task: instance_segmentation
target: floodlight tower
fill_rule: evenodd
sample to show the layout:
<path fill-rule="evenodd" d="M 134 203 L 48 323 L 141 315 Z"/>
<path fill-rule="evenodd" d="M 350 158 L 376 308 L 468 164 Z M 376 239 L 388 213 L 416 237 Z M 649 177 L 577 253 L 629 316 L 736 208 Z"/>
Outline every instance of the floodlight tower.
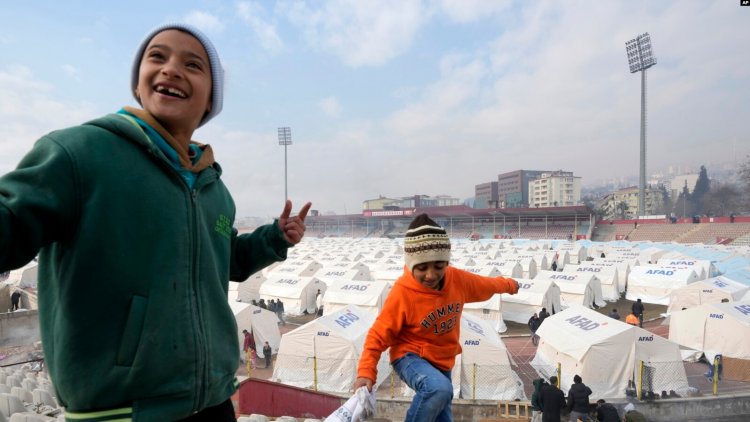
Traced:
<path fill-rule="evenodd" d="M 284 145 L 284 172 L 285 194 L 285 201 L 288 200 L 287 179 L 287 146 L 292 144 L 291 133 L 290 127 L 278 127 L 278 139 L 279 145 Z"/>
<path fill-rule="evenodd" d="M 650 37 L 648 33 L 644 33 L 631 40 L 626 43 L 626 50 L 631 74 L 641 71 L 641 116 L 640 139 L 640 168 L 639 185 L 638 216 L 645 215 L 645 194 L 646 172 L 646 70 L 650 67 L 656 65 L 656 59 L 653 54 Z"/>

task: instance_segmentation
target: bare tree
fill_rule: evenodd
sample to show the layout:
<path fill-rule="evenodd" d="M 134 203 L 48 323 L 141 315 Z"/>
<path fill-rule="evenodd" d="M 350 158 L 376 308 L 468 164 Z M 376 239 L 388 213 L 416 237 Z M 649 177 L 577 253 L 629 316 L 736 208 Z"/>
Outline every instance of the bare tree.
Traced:
<path fill-rule="evenodd" d="M 740 192 L 736 187 L 730 184 L 720 184 L 712 187 L 710 191 L 706 193 L 703 199 L 703 208 L 709 215 L 716 216 L 727 216 L 738 211 L 742 204 Z"/>

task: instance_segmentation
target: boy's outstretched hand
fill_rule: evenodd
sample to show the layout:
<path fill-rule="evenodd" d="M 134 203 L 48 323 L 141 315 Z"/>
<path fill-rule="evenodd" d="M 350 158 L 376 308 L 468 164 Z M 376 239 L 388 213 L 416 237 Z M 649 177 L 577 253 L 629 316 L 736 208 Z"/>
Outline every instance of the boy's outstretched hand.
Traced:
<path fill-rule="evenodd" d="M 311 202 L 307 202 L 301 209 L 298 214 L 294 216 L 290 216 L 292 208 L 292 203 L 290 200 L 286 200 L 285 206 L 278 220 L 279 227 L 282 231 L 284 237 L 290 244 L 295 245 L 300 242 L 304 235 L 305 229 L 304 221 L 311 206 Z"/>
<path fill-rule="evenodd" d="M 368 391 L 372 391 L 373 383 L 373 381 L 368 378 L 362 377 L 358 377 L 355 382 L 354 389 L 355 392 L 358 389 L 363 386 L 367 387 Z"/>

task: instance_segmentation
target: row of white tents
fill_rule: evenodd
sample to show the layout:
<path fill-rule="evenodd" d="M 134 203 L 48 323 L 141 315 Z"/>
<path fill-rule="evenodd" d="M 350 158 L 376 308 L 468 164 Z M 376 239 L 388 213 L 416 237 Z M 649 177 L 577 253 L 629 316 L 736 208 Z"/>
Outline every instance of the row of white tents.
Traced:
<path fill-rule="evenodd" d="M 710 254 L 704 246 L 691 250 L 671 250 L 654 245 L 533 242 L 455 242 L 452 264 L 486 276 L 502 275 L 517 278 L 521 288 L 516 296 L 498 295 L 485 302 L 467 305 L 461 323 L 462 354 L 458 358 L 453 376 L 457 396 L 503 400 L 525 399 L 519 378 L 512 369 L 513 362 L 498 333 L 505 331 L 505 320 L 526 323 L 531 315 L 543 307 L 555 312 L 538 330 L 541 341 L 531 365 L 546 378 L 557 363 L 561 363 L 563 389 L 569 388 L 574 373 L 582 376 L 599 397 L 622 397 L 641 360 L 647 363 L 649 389 L 684 392 L 687 386 L 683 367 L 674 363 L 703 352 L 710 359 L 717 354 L 750 361 L 750 307 L 748 250 L 724 250 L 720 256 Z M 386 299 L 392 283 L 403 271 L 403 253 L 399 241 L 375 239 L 312 239 L 292 249 L 288 260 L 251 276 L 245 283 L 231 283 L 229 301 L 237 320 L 239 340 L 243 341 L 242 329 L 252 329 L 260 358 L 266 340 L 278 355 L 273 378 L 284 383 L 309 387 L 314 366 L 319 390 L 347 392 L 351 388 L 365 335 Z M 624 293 L 627 299 L 641 298 L 644 302 L 669 305 L 669 340 L 643 330 L 606 317 L 588 308 L 619 298 Z M 259 299 L 283 299 L 287 314 L 315 313 L 317 291 L 323 293 L 325 315 L 281 337 L 274 313 L 247 303 Z M 9 282 L 16 287 L 36 287 L 35 264 L 30 265 L 10 273 Z M 474 366 L 508 368 L 484 373 L 475 389 Z M 387 352 L 379 365 L 382 382 L 388 371 Z M 549 271 L 553 261 L 558 264 L 558 271 Z"/>
<path fill-rule="evenodd" d="M 518 279 L 551 280 L 560 288 L 562 308 L 578 304 L 590 307 L 604 306 L 605 301 L 616 301 L 624 294 L 628 300 L 640 299 L 646 303 L 668 305 L 672 291 L 719 273 L 711 260 L 691 259 L 680 253 L 655 252 L 652 247 L 638 253 L 633 247 L 614 246 L 578 247 L 573 250 L 575 244 L 565 243 L 556 245 L 538 244 L 515 246 L 506 242 L 502 243 L 472 244 L 457 244 L 453 252 L 452 265 L 486 276 L 506 276 Z M 378 281 L 392 284 L 403 273 L 403 255 L 400 243 L 386 239 L 314 239 L 311 244 L 303 247 L 287 261 L 256 274 L 238 287 L 236 297 L 243 301 L 262 298 L 267 301 L 276 297 L 284 298 L 286 312 L 291 314 L 308 313 L 315 311 L 315 298 L 319 289 L 328 305 L 355 303 L 354 290 L 335 292 L 336 301 L 327 298 L 325 292 L 333 286 L 338 291 L 350 281 Z M 387 293 L 388 287 L 372 289 L 370 294 Z M 606 250 L 606 257 L 586 255 Z M 558 263 L 558 271 L 549 271 L 552 262 Z M 494 303 L 488 303 L 490 312 L 495 312 Z M 371 298 L 369 302 L 382 302 L 382 298 Z M 502 322 L 497 322 L 498 328 L 502 327 Z"/>
<path fill-rule="evenodd" d="M 646 389 L 657 392 L 673 390 L 681 395 L 687 394 L 689 386 L 682 362 L 686 347 L 696 357 L 703 351 L 710 360 L 716 354 L 750 360 L 750 302 L 736 302 L 704 305 L 671 315 L 669 340 L 640 328 L 612 319 L 586 307 L 574 306 L 549 317 L 537 332 L 541 340 L 531 364 L 540 376 L 547 377 L 553 375 L 558 362 L 561 369 L 561 388 L 565 391 L 570 388 L 573 375 L 581 375 L 594 392 L 593 398 L 623 397 L 630 383 L 642 376 Z M 372 314 L 353 305 L 316 319 L 282 336 L 272 380 L 310 389 L 315 381 L 320 391 L 349 392 L 356 378 L 356 369 L 366 334 L 374 319 Z M 462 354 L 458 356 L 453 375 L 456 397 L 501 400 L 526 399 L 520 379 L 513 369 L 514 362 L 492 324 L 467 312 L 462 316 L 461 333 Z M 386 380 L 389 372 L 387 351 L 378 365 L 378 385 Z M 639 375 L 641 361 L 645 364 L 643 373 Z M 410 394 L 401 390 L 399 394 Z"/>
<path fill-rule="evenodd" d="M 549 376 L 556 363 L 561 363 L 563 389 L 567 389 L 574 373 L 583 376 L 599 397 L 622 397 L 629 381 L 633 381 L 640 361 L 645 362 L 648 387 L 651 391 L 673 390 L 683 395 L 688 387 L 683 367 L 677 364 L 686 356 L 694 358 L 701 353 L 745 356 L 732 350 L 730 343 L 707 349 L 706 343 L 718 345 L 714 337 L 692 333 L 685 339 L 676 335 L 668 340 L 587 309 L 620 298 L 622 294 L 632 300 L 638 297 L 647 303 L 670 304 L 671 321 L 683 321 L 688 310 L 696 314 L 701 304 L 728 299 L 734 302 L 722 306 L 744 306 L 738 302 L 747 296 L 748 286 L 732 278 L 716 275 L 721 272 L 716 260 L 694 259 L 686 253 L 630 244 L 555 243 L 517 245 L 455 242 L 452 264 L 473 272 L 489 276 L 505 275 L 516 278 L 522 287 L 516 296 L 498 295 L 483 303 L 467 305 L 463 316 L 461 337 L 464 353 L 458 357 L 453 379 L 457 397 L 504 399 L 521 398 L 523 390 L 498 332 L 504 332 L 506 320 L 525 324 L 531 315 L 543 307 L 558 312 L 546 320 L 538 332 L 541 342 L 531 363 L 540 376 Z M 324 295 L 324 315 L 280 338 L 273 380 L 310 388 L 312 381 L 312 366 L 316 367 L 317 387 L 322 390 L 348 392 L 352 386 L 364 336 L 385 300 L 392 284 L 403 272 L 403 256 L 399 241 L 367 239 L 314 239 L 309 245 L 295 248 L 288 261 L 256 274 L 230 292 L 230 298 L 242 300 L 283 298 L 288 313 L 312 312 L 316 309 L 313 299 L 319 289 Z M 508 372 L 503 375 L 498 373 L 477 387 L 469 369 L 473 364 L 504 366 L 506 359 Z M 380 364 L 381 383 L 389 370 L 385 353 Z M 678 322 L 676 326 L 709 325 L 694 320 L 688 323 Z M 735 340 L 736 349 L 750 350 L 750 346 Z M 741 311 L 725 313 L 724 324 L 736 313 Z M 558 271 L 549 271 L 552 261 L 557 263 Z M 731 328 L 737 332 L 745 321 Z M 713 325 L 708 331 L 719 332 Z"/>
<path fill-rule="evenodd" d="M 352 305 L 315 319 L 282 336 L 272 377 L 273 381 L 305 388 L 317 388 L 324 391 L 341 392 L 350 391 L 356 379 L 357 367 L 366 335 L 375 318 L 371 313 Z M 491 324 L 468 313 L 464 313 L 461 322 L 461 341 L 463 352 L 459 356 L 452 375 L 456 397 L 503 400 L 526 399 L 522 382 L 511 366 L 511 358 L 503 342 Z M 390 369 L 388 352 L 380 357 L 376 387 L 389 379 Z M 480 385 L 474 386 L 475 365 L 483 368 Z M 398 395 L 410 395 L 408 391 L 400 390 Z"/>

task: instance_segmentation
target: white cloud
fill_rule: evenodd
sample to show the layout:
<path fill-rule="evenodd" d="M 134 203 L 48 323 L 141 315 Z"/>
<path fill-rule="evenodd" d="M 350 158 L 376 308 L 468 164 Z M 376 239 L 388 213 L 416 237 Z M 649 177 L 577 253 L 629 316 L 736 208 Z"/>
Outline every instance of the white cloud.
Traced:
<path fill-rule="evenodd" d="M 509 1 L 466 0 L 440 0 L 439 5 L 442 10 L 448 17 L 454 21 L 462 23 L 467 23 L 486 18 L 491 15 L 503 12 L 513 4 Z"/>
<path fill-rule="evenodd" d="M 0 68 L 0 99 L 0 126 L 4 128 L 0 133 L 0 175 L 11 170 L 39 137 L 53 130 L 77 124 L 90 119 L 98 115 L 89 103 L 73 103 L 61 101 L 55 98 L 53 86 L 37 79 L 26 66 L 10 66 L 5 68 Z"/>
<path fill-rule="evenodd" d="M 224 29 L 224 25 L 219 18 L 209 13 L 198 11 L 190 11 L 184 18 L 185 22 L 209 33 L 221 33 Z"/>
<path fill-rule="evenodd" d="M 430 12 L 417 0 L 358 1 L 334 0 L 321 5 L 317 2 L 296 2 L 287 12 L 292 23 L 302 28 L 309 43 L 316 49 L 336 56 L 349 66 L 353 67 L 382 65 L 408 50 L 417 31 L 430 17 Z"/>
<path fill-rule="evenodd" d="M 262 48 L 270 52 L 278 52 L 282 50 L 285 45 L 279 35 L 275 26 L 263 19 L 265 12 L 264 8 L 259 4 L 255 2 L 246 1 L 237 3 L 237 10 L 240 18 L 249 25 L 254 32 L 259 41 Z"/>
<path fill-rule="evenodd" d="M 318 105 L 328 117 L 339 117 L 342 109 L 338 101 L 335 97 L 326 97 L 319 101 Z"/>
<path fill-rule="evenodd" d="M 79 81 L 81 80 L 79 70 L 72 65 L 69 64 L 65 64 L 61 66 L 62 71 L 69 77 L 74 80 Z"/>
<path fill-rule="evenodd" d="M 728 140 L 738 133 L 747 134 L 747 124 L 741 123 L 739 111 L 726 114 L 726 109 L 742 110 L 742 97 L 748 94 L 747 84 L 738 83 L 748 76 L 747 57 L 741 49 L 727 42 L 742 24 L 739 19 L 727 23 L 725 10 L 719 4 L 691 3 L 686 7 L 681 3 L 655 10 L 630 9 L 627 3 L 587 3 L 572 7 L 570 3 L 554 5 L 546 3 L 529 3 L 520 20 L 510 26 L 490 45 L 464 52 L 464 56 L 446 55 L 441 64 L 440 78 L 426 86 L 413 100 L 386 120 L 388 129 L 403 140 L 403 146 L 440 145 L 438 157 L 475 163 L 461 178 L 464 184 L 483 181 L 469 177 L 476 167 L 491 169 L 490 175 L 514 168 L 567 169 L 592 180 L 593 176 L 637 174 L 638 158 L 640 76 L 628 74 L 624 42 L 648 28 L 656 28 L 651 33 L 660 64 L 649 71 L 649 168 L 693 160 L 717 160 L 723 148 L 711 148 L 713 140 Z M 464 145 L 453 154 L 441 154 L 457 145 Z"/>

